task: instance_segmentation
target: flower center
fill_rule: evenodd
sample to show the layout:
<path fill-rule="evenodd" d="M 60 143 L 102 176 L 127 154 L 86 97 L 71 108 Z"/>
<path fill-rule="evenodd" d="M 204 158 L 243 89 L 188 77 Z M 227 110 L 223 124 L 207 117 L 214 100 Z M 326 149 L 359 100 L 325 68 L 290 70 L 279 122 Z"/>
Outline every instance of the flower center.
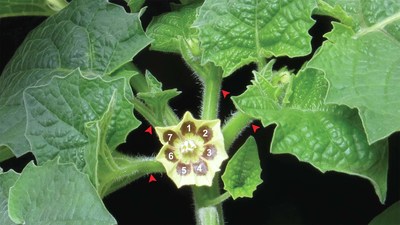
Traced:
<path fill-rule="evenodd" d="M 186 153 L 193 152 L 197 147 L 197 146 L 194 141 L 189 139 L 190 140 L 185 140 L 180 147 L 180 149 L 183 154 Z"/>

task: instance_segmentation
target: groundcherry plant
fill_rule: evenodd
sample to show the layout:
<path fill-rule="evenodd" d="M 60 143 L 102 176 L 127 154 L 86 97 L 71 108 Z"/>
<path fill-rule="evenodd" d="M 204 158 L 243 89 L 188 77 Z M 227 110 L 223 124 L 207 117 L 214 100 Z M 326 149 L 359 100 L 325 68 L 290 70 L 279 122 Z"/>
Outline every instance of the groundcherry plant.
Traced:
<path fill-rule="evenodd" d="M 254 121 L 263 126 L 276 125 L 270 148 L 272 154 L 291 154 L 321 171 L 335 171 L 361 177 L 370 182 L 380 203 L 384 204 L 387 193 L 388 159 L 388 137 L 400 129 L 400 0 L 349 0 L 345 1 L 325 0 L 183 0 L 171 3 L 169 12 L 154 17 L 144 29 L 140 19 L 148 9 L 144 0 L 126 0 L 125 7 L 103 0 L 0 0 L 0 17 L 27 16 L 49 16 L 46 20 L 30 32 L 0 75 L 0 162 L 31 152 L 35 158 L 19 174 L 13 170 L 0 171 L 0 224 L 116 224 L 117 220 L 105 208 L 102 199 L 130 183 L 150 174 L 166 174 L 177 189 L 192 188 L 194 217 L 197 224 L 225 224 L 222 203 L 240 198 L 253 198 L 253 193 L 262 182 L 259 153 L 255 139 L 251 136 L 237 149 L 232 148 L 234 142 L 245 127 Z M 156 74 L 138 69 L 131 59 L 147 47 L 151 50 L 180 55 L 202 86 L 202 103 L 197 112 L 186 111 L 181 116 L 169 105 L 169 101 L 182 93 L 176 89 L 164 89 Z M 218 117 L 222 81 L 245 65 L 255 65 L 251 81 L 244 92 L 230 98 L 237 110 L 224 122 Z M 127 155 L 117 150 L 130 132 L 138 128 L 141 123 L 151 125 L 159 139 L 159 147 L 147 155 Z M 309 31 L 316 21 L 311 17 L 317 15 L 331 17 L 333 29 L 325 35 L 323 44 L 313 53 Z M 276 66 L 276 59 L 283 56 L 292 58 L 310 55 L 298 71 Z M 400 204 L 396 203 L 370 223 L 381 224 L 398 219 Z M 142 116 L 143 122 L 134 116 L 134 111 Z M 176 74 L 177 79 L 186 79 L 182 74 Z"/>

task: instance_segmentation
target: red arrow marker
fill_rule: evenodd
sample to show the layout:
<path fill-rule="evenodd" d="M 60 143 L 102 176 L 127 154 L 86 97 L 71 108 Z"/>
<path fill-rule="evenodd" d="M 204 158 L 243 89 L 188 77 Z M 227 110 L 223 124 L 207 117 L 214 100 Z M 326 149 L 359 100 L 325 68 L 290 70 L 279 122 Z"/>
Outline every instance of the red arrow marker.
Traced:
<path fill-rule="evenodd" d="M 221 90 L 224 100 L 226 97 L 226 96 L 230 94 L 230 92 L 223 90 Z"/>
<path fill-rule="evenodd" d="M 149 182 L 149 183 L 158 181 L 154 178 L 153 174 L 152 176 L 151 174 L 148 182 Z"/>
<path fill-rule="evenodd" d="M 252 124 L 252 128 L 254 133 L 256 133 L 256 132 L 260 127 L 256 125 Z"/>
<path fill-rule="evenodd" d="M 150 126 L 144 131 L 152 135 L 152 127 Z"/>

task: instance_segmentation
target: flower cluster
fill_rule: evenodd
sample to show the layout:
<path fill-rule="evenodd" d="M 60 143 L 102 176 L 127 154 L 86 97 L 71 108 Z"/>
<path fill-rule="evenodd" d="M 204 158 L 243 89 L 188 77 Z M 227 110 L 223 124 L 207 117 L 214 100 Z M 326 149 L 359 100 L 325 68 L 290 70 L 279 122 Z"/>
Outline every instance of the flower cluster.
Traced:
<path fill-rule="evenodd" d="M 186 112 L 178 125 L 167 127 L 155 127 L 156 131 L 163 146 L 156 157 L 157 161 L 161 162 L 165 168 L 168 176 L 174 181 L 178 188 L 184 185 L 211 186 L 213 178 L 216 172 L 220 170 L 220 165 L 228 156 L 225 150 L 223 136 L 220 127 L 220 120 L 198 120 L 194 119 L 190 112 Z"/>

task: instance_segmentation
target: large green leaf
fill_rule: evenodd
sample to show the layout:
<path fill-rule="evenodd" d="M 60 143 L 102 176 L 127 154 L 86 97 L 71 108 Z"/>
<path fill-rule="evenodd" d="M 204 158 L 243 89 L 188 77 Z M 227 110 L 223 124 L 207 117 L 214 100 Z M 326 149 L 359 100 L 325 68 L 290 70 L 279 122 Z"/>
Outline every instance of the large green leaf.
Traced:
<path fill-rule="evenodd" d="M 253 197 L 253 192 L 256 190 L 257 186 L 263 182 L 261 178 L 260 179 L 261 173 L 260 161 L 259 159 L 257 146 L 256 142 L 254 138 L 250 136 L 244 144 L 239 149 L 235 154 L 229 161 L 227 165 L 226 169 L 222 177 L 224 184 L 224 189 L 228 191 L 234 199 L 241 197 Z"/>
<path fill-rule="evenodd" d="M 74 0 L 63 10 L 48 19 L 29 34 L 24 42 L 18 49 L 0 77 L 0 130 L 0 145 L 7 146 L 18 156 L 30 151 L 30 147 L 24 135 L 26 124 L 26 113 L 23 103 L 22 94 L 25 89 L 32 86 L 39 86 L 47 83 L 55 76 L 64 76 L 79 67 L 85 76 L 108 75 L 127 62 L 150 42 L 142 30 L 138 14 L 127 14 L 122 7 L 100 0 Z"/>
<path fill-rule="evenodd" d="M 59 164 L 56 159 L 48 162 L 42 166 L 36 166 L 32 163 L 28 164 L 24 169 L 14 186 L 11 188 L 9 196 L 9 215 L 14 222 L 20 224 L 69 224 L 73 225 L 82 224 L 116 224 L 115 220 L 106 209 L 91 183 L 86 174 L 80 173 L 73 164 Z"/>
<path fill-rule="evenodd" d="M 200 36 L 201 46 L 204 48 L 203 63 L 210 61 L 223 68 L 224 72 L 224 76 L 227 76 L 242 66 L 251 62 L 260 62 L 271 56 L 284 56 L 295 57 L 309 54 L 311 51 L 311 37 L 308 32 L 314 22 L 311 18 L 311 14 L 316 5 L 315 0 L 270 0 L 266 1 L 256 0 L 239 0 L 234 2 L 227 0 L 206 0 L 200 9 L 198 17 L 194 24 L 200 31 Z"/>
<path fill-rule="evenodd" d="M 14 225 L 15 223 L 9 218 L 8 211 L 8 203 L 9 189 L 12 187 L 19 177 L 19 174 L 11 170 L 5 173 L 1 173 L 0 176 L 0 224 L 5 225 Z"/>
<path fill-rule="evenodd" d="M 106 143 L 109 149 L 113 151 L 120 144 L 124 142 L 128 132 L 138 127 L 140 123 L 133 115 L 133 105 L 127 100 L 125 88 L 127 82 L 127 78 L 118 78 L 107 81 L 100 77 L 90 79 L 82 76 L 79 70 L 76 70 L 66 77 L 55 77 L 47 85 L 29 88 L 24 92 L 24 99 L 27 110 L 27 122 L 26 135 L 32 147 L 32 151 L 39 163 L 39 164 L 59 156 L 62 162 L 73 162 L 81 169 L 85 164 L 85 150 L 89 143 L 84 124 L 88 122 L 98 120 L 109 110 L 110 104 L 114 105 L 111 117 L 107 124 L 108 128 L 104 132 Z"/>
<path fill-rule="evenodd" d="M 64 0 L 0 0 L 0 18 L 4 17 L 19 16 L 49 16 L 54 14 L 64 8 L 68 3 Z"/>
<path fill-rule="evenodd" d="M 277 124 L 271 146 L 271 153 L 289 153 L 295 155 L 300 160 L 311 164 L 323 172 L 331 170 L 357 175 L 366 178 L 371 181 L 381 202 L 385 201 L 387 187 L 388 151 L 387 139 L 382 141 L 369 145 L 359 117 L 356 111 L 343 106 L 331 105 L 324 105 L 324 99 L 328 85 L 322 74 L 312 69 L 303 70 L 293 79 L 291 92 L 286 91 L 286 101 L 281 99 L 280 85 L 273 85 L 270 81 L 273 76 L 272 69 L 272 63 L 268 63 L 267 68 L 259 73 L 255 72 L 255 79 L 244 94 L 233 98 L 234 102 L 238 109 L 251 116 L 260 119 L 265 127 L 273 123 Z"/>
<path fill-rule="evenodd" d="M 396 131 L 400 130 L 400 88 L 400 46 L 400 1 L 381 1 L 373 0 L 359 1 L 337 1 L 352 18 L 354 22 L 352 26 L 347 26 L 343 24 L 335 23 L 332 32 L 326 35 L 327 40 L 308 65 L 309 67 L 316 68 L 324 72 L 330 84 L 326 100 L 327 103 L 343 104 L 358 109 L 366 132 L 369 143 L 373 143 L 386 137 Z"/>

